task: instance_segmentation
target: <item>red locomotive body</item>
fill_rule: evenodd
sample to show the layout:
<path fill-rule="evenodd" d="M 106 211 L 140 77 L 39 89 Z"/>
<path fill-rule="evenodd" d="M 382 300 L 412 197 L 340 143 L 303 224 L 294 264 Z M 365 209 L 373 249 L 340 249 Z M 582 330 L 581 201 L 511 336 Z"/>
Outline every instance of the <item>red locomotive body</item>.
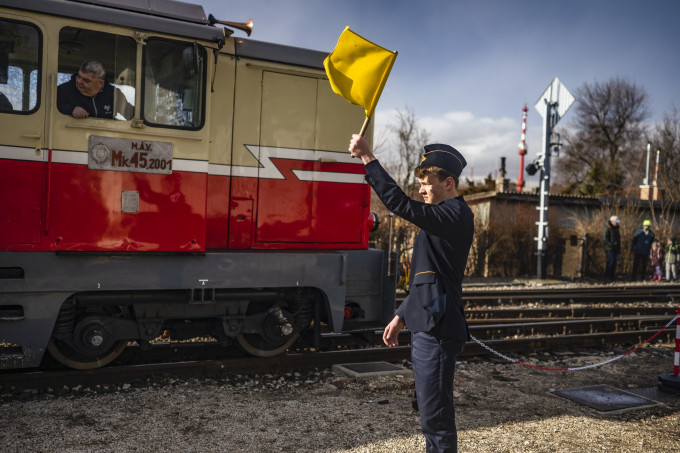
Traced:
<path fill-rule="evenodd" d="M 394 277 L 385 252 L 368 249 L 368 237 L 373 225 L 363 167 L 345 151 L 349 137 L 363 119 L 363 112 L 332 93 L 322 68 L 325 53 L 231 37 L 233 31 L 215 26 L 199 6 L 168 0 L 159 0 L 146 9 L 111 1 L 41 0 L 30 2 L 6 0 L 0 8 L 0 293 L 0 340 L 9 350 L 0 352 L 0 367 L 38 366 L 46 348 L 64 365 L 89 369 L 115 360 L 130 340 L 145 345 L 163 332 L 181 338 L 208 333 L 226 346 L 235 343 L 256 356 L 283 353 L 307 327 L 327 323 L 331 330 L 373 328 L 390 317 L 394 304 Z M 89 58 L 100 61 L 115 92 L 112 103 L 103 107 L 110 117 L 77 119 L 62 109 L 58 92 Z M 360 306 L 363 318 L 343 321 L 344 306 Z"/>

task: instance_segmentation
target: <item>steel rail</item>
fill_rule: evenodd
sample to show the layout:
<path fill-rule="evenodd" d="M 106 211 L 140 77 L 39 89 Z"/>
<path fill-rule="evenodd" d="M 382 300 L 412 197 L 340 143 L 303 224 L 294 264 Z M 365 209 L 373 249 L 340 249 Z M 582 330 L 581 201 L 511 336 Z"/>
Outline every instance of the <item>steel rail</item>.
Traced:
<path fill-rule="evenodd" d="M 306 353 L 291 353 L 270 358 L 245 358 L 191 361 L 137 365 L 110 366 L 92 370 L 69 370 L 4 372 L 0 373 L 0 395 L 17 393 L 27 389 L 42 392 L 52 388 L 56 394 L 77 386 L 85 387 L 139 383 L 144 386 L 147 380 L 159 380 L 166 378 L 220 379 L 239 374 L 245 375 L 288 372 L 329 367 L 335 364 L 375 361 L 397 362 L 410 359 L 410 346 L 400 346 L 395 348 L 377 347 L 361 349 Z M 639 344 L 649 338 L 651 331 L 638 329 L 630 331 L 587 333 L 503 339 L 491 339 L 479 338 L 488 346 L 502 353 L 516 352 L 520 353 L 562 350 L 573 350 L 582 351 L 587 349 Z M 460 357 L 466 358 L 490 355 L 488 351 L 475 342 L 469 342 Z M 668 331 L 658 336 L 654 341 L 670 341 L 672 332 Z"/>
<path fill-rule="evenodd" d="M 647 330 L 634 330 L 636 331 L 606 332 L 583 334 L 562 335 L 547 337 L 522 338 L 514 339 L 481 339 L 486 345 L 500 352 L 518 352 L 525 355 L 529 352 L 555 351 L 564 350 L 569 348 L 578 347 L 578 351 L 583 351 L 589 348 L 597 348 L 610 347 L 623 345 L 630 346 L 639 344 L 648 339 L 653 333 Z M 478 356 L 491 354 L 476 343 L 468 343 L 460 357 Z M 675 333 L 667 330 L 656 337 L 654 341 L 670 342 Z"/>
<path fill-rule="evenodd" d="M 219 379 L 237 375 L 246 375 L 270 373 L 281 373 L 327 367 L 340 363 L 380 360 L 394 362 L 410 357 L 410 347 L 403 346 L 395 348 L 376 348 L 323 352 L 286 354 L 268 358 L 246 358 L 211 360 L 204 360 L 138 365 L 111 366 L 89 370 L 26 371 L 7 373 L 0 373 L 0 395 L 27 389 L 37 389 L 41 391 L 51 388 L 56 393 L 62 392 L 64 387 L 72 388 L 76 386 L 87 387 L 109 385 L 121 385 L 125 383 L 139 383 L 148 380 L 161 380 L 165 378 L 184 378 Z"/>
<path fill-rule="evenodd" d="M 476 325 L 469 326 L 469 330 L 474 336 L 484 338 L 492 338 L 518 336 L 528 336 L 541 334 L 546 336 L 563 335 L 578 333 L 593 333 L 607 331 L 615 331 L 646 330 L 662 327 L 672 317 L 643 316 L 639 317 L 597 318 L 570 320 L 556 320 L 532 322 L 522 322 Z"/>
<path fill-rule="evenodd" d="M 612 318 L 630 316 L 674 316 L 678 307 L 665 306 L 661 307 L 656 307 L 606 307 L 568 308 L 512 308 L 480 309 L 466 310 L 466 317 L 469 324 L 498 322 L 533 322 L 543 320 L 606 318 Z"/>
<path fill-rule="evenodd" d="M 495 304 L 499 305 L 505 303 L 515 304 L 529 301 L 550 302 L 560 301 L 569 303 L 605 301 L 629 302 L 652 301 L 672 301 L 680 299 L 680 285 L 658 285 L 630 286 L 624 285 L 614 287 L 558 288 L 485 290 L 464 288 L 462 296 L 463 303 L 467 306 L 476 306 L 484 304 Z"/>
<path fill-rule="evenodd" d="M 524 303 L 535 302 L 549 304 L 562 303 L 566 304 L 587 303 L 638 303 L 643 301 L 652 302 L 671 302 L 680 301 L 680 285 L 661 285 L 627 286 L 600 287 L 594 286 L 583 288 L 549 288 L 543 287 L 532 289 L 479 289 L 468 287 L 463 287 L 462 300 L 466 309 L 474 309 L 474 307 L 520 305 Z M 405 299 L 405 294 L 400 292 L 397 297 L 397 306 Z"/>

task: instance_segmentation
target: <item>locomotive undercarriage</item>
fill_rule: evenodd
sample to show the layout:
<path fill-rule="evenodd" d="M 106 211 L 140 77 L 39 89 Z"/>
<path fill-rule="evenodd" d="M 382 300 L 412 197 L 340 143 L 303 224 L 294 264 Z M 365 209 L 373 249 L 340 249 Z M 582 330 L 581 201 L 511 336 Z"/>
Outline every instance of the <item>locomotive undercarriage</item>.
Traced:
<path fill-rule="evenodd" d="M 299 338 L 312 345 L 320 338 L 321 330 L 337 333 L 355 331 L 384 325 L 394 314 L 394 271 L 387 273 L 387 255 L 383 251 L 370 249 L 339 251 L 245 251 L 196 254 L 128 254 L 21 252 L 0 252 L 0 369 L 39 367 L 47 350 L 69 367 L 96 368 L 111 362 L 120 355 L 130 341 L 136 342 L 143 348 L 157 338 L 174 340 L 210 336 L 227 347 L 239 347 L 252 355 L 267 356 L 282 353 Z"/>
<path fill-rule="evenodd" d="M 227 347 L 235 343 L 248 353 L 256 356 L 265 357 L 282 353 L 296 341 L 302 331 L 310 325 L 313 315 L 313 304 L 322 302 L 320 294 L 312 289 L 297 288 L 289 290 L 226 290 L 212 289 L 208 291 L 155 291 L 120 293 L 83 293 L 72 296 L 61 307 L 48 347 L 50 354 L 63 365 L 78 369 L 90 369 L 106 365 L 120 356 L 130 341 L 136 341 L 145 349 L 152 341 L 160 337 L 179 341 L 204 336 L 211 336 Z"/>

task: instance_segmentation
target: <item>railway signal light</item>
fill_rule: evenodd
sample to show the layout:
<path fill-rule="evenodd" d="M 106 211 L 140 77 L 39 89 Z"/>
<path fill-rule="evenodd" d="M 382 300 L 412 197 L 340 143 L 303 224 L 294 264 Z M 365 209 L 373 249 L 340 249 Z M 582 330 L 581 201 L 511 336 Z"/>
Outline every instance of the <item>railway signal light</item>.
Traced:
<path fill-rule="evenodd" d="M 538 169 L 539 169 L 536 163 L 532 162 L 525 168 L 526 171 L 529 176 L 532 176 L 537 173 Z"/>

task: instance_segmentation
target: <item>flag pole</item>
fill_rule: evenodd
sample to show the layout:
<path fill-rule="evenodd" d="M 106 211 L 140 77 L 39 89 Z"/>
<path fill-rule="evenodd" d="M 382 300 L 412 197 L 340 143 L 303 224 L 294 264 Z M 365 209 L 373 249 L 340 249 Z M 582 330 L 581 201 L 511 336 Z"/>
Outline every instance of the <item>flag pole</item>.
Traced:
<path fill-rule="evenodd" d="M 360 132 L 359 135 L 362 137 L 364 137 L 364 135 L 367 129 L 370 122 L 370 118 L 367 116 L 365 119 Z M 357 156 L 351 155 L 352 158 L 354 158 Z"/>
<path fill-rule="evenodd" d="M 366 117 L 359 134 L 362 138 L 363 137 L 367 129 L 370 122 L 370 118 L 368 117 Z"/>

